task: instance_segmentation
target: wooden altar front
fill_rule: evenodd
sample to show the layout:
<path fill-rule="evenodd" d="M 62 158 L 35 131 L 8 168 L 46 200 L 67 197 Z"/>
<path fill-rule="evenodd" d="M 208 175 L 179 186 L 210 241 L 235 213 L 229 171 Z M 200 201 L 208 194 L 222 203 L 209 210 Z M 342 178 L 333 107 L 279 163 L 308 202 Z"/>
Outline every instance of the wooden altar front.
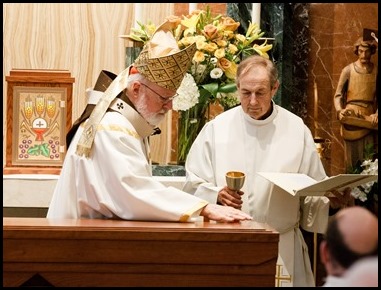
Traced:
<path fill-rule="evenodd" d="M 68 286 L 196 286 L 274 286 L 278 251 L 279 233 L 261 224 L 251 221 L 230 224 L 209 222 L 183 223 L 159 222 L 145 222 L 114 220 L 58 220 L 42 218 L 3 218 L 3 286 L 55 286 L 59 287 Z"/>

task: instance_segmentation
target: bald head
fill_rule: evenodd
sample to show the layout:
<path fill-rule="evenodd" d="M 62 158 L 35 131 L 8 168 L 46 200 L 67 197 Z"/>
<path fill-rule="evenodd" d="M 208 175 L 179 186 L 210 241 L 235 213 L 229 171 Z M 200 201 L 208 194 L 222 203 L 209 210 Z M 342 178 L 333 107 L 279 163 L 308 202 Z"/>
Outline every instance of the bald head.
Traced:
<path fill-rule="evenodd" d="M 343 242 L 347 245 L 348 249 L 360 255 L 364 255 L 373 251 L 378 247 L 378 218 L 368 210 L 362 207 L 358 206 L 354 206 L 343 209 L 338 212 L 336 216 L 338 229 L 341 234 L 343 238 Z"/>
<path fill-rule="evenodd" d="M 320 244 L 320 257 L 322 262 L 325 266 L 328 275 L 333 276 L 340 276 L 356 262 L 361 259 L 367 257 L 378 257 L 378 218 L 372 213 L 363 207 L 353 206 L 341 210 L 335 215 L 331 217 L 325 235 L 324 239 Z"/>

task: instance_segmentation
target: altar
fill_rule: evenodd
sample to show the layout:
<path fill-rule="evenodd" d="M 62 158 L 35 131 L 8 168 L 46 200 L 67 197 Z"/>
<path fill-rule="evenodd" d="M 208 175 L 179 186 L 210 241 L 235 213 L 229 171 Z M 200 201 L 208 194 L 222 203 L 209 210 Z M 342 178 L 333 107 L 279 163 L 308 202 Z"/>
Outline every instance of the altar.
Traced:
<path fill-rule="evenodd" d="M 202 286 L 271 287 L 275 285 L 276 264 L 278 252 L 279 233 L 265 225 L 252 221 L 237 223 L 222 223 L 198 221 L 190 223 L 156 222 L 109 220 L 58 220 L 42 218 L 3 218 L 3 287 L 26 286 L 88 287 L 142 287 L 146 286 L 169 287 Z"/>

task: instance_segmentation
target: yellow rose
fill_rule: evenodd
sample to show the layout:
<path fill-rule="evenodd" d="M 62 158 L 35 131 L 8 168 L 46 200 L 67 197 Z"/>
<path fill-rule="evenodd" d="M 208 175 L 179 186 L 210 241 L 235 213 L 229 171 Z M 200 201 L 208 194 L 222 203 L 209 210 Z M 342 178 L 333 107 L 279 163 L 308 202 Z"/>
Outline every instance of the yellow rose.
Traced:
<path fill-rule="evenodd" d="M 179 42 L 181 45 L 179 45 L 180 48 L 181 46 L 182 45 L 182 46 L 186 47 L 195 42 L 195 38 L 192 36 L 188 37 L 185 37 L 179 41 Z"/>
<path fill-rule="evenodd" d="M 208 51 L 206 52 L 214 53 L 218 48 L 218 46 L 214 43 L 207 43 L 204 48 L 204 50 Z"/>
<path fill-rule="evenodd" d="M 217 66 L 222 69 L 227 77 L 231 79 L 235 79 L 237 70 L 237 64 L 233 62 L 232 62 L 225 58 L 220 58 L 222 59 L 218 59 Z"/>
<path fill-rule="evenodd" d="M 221 30 L 223 31 L 223 35 L 225 39 L 230 40 L 230 39 L 234 38 L 235 35 L 234 32 L 227 30 Z"/>
<path fill-rule="evenodd" d="M 228 49 L 229 53 L 234 54 L 236 54 L 238 50 L 237 46 L 233 44 L 229 44 Z"/>
<path fill-rule="evenodd" d="M 216 38 L 218 38 L 218 31 L 217 27 L 211 24 L 209 24 L 205 26 L 202 32 L 202 33 L 208 40 L 212 40 Z"/>
<path fill-rule="evenodd" d="M 226 47 L 227 45 L 227 41 L 222 39 L 220 39 L 216 41 L 216 44 L 220 47 Z"/>
<path fill-rule="evenodd" d="M 217 49 L 214 54 L 214 56 L 218 59 L 223 58 L 225 56 L 225 52 L 224 48 L 219 48 L 221 49 Z"/>
<path fill-rule="evenodd" d="M 197 39 L 196 42 L 196 46 L 198 50 L 204 50 L 207 44 L 205 41 L 205 39 Z"/>
<path fill-rule="evenodd" d="M 236 78 L 237 68 L 238 67 L 236 63 L 232 62 L 231 61 L 231 65 L 225 72 L 226 76 L 230 79 L 234 79 L 233 80 Z"/>
<path fill-rule="evenodd" d="M 206 42 L 206 40 L 205 36 L 201 35 L 195 35 L 194 37 L 196 42 L 201 41 Z"/>
<path fill-rule="evenodd" d="M 221 23 L 225 28 L 225 30 L 232 31 L 236 31 L 240 25 L 240 23 L 235 21 L 230 17 L 223 17 L 220 19 L 222 19 Z"/>
<path fill-rule="evenodd" d="M 203 52 L 201 51 L 196 51 L 195 56 L 194 54 L 193 60 L 196 62 L 201 62 L 205 60 L 205 56 Z"/>

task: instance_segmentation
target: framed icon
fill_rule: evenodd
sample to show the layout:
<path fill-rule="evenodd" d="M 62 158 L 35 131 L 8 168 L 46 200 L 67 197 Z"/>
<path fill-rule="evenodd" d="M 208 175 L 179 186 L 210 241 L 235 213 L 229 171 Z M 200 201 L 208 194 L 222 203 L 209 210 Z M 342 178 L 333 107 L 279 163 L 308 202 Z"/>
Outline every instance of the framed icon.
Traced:
<path fill-rule="evenodd" d="M 43 173 L 50 174 L 59 174 L 62 166 L 66 151 L 66 135 L 71 125 L 72 89 L 74 78 L 70 77 L 70 73 L 66 71 L 48 70 L 12 70 L 9 76 L 5 77 L 8 83 L 7 96 L 7 131 L 6 164 L 2 174 Z"/>
<path fill-rule="evenodd" d="M 47 165 L 51 166 L 54 165 L 58 166 L 62 165 L 65 152 L 65 140 L 66 136 L 65 123 L 66 118 L 65 113 L 67 94 L 66 88 L 52 87 L 20 87 L 14 86 L 13 111 L 12 158 L 12 164 L 17 165 L 27 165 L 36 166 Z"/>

